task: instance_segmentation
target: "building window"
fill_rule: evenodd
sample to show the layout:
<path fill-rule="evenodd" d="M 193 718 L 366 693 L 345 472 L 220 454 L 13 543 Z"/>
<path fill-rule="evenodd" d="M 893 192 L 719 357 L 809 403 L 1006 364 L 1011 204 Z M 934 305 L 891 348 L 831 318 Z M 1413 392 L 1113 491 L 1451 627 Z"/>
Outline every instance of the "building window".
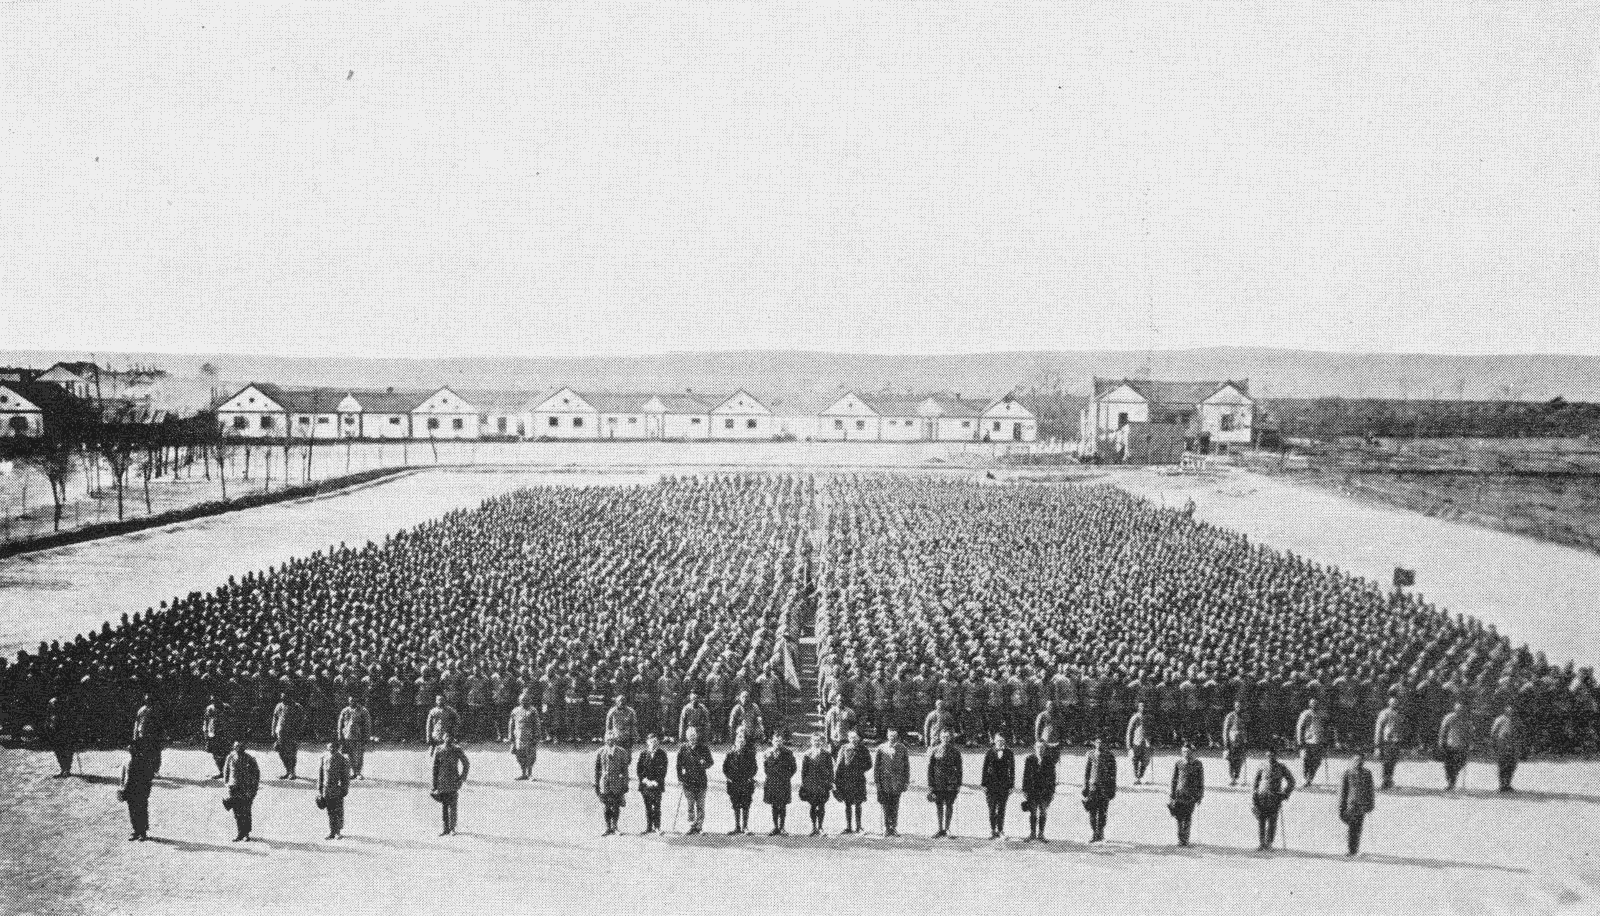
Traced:
<path fill-rule="evenodd" d="M 702 418 L 698 417 L 694 417 L 690 419 L 691 425 L 700 425 Z"/>
<path fill-rule="evenodd" d="M 505 417 L 499 417 L 497 420 L 497 428 L 499 433 L 504 434 L 507 432 L 508 424 L 508 419 Z"/>
<path fill-rule="evenodd" d="M 319 416 L 316 421 L 318 425 L 327 425 L 330 421 L 328 417 L 324 416 Z"/>
<path fill-rule="evenodd" d="M 390 425 L 398 426 L 401 422 L 401 417 L 390 417 L 388 421 Z"/>
<path fill-rule="evenodd" d="M 746 429 L 757 429 L 757 420 L 753 418 L 747 420 L 746 425 Z"/>
<path fill-rule="evenodd" d="M 439 428 L 439 419 L 430 417 L 427 421 L 427 429 L 431 430 L 435 430 Z"/>
<path fill-rule="evenodd" d="M 300 426 L 305 426 L 310 424 L 310 417 L 306 416 L 301 416 L 297 418 Z"/>
<path fill-rule="evenodd" d="M 549 416 L 547 425 L 550 427 L 559 427 L 559 417 L 555 416 Z"/>
<path fill-rule="evenodd" d="M 353 425 L 355 422 L 355 417 L 352 415 L 345 415 L 343 418 L 343 423 L 346 425 Z"/>
<path fill-rule="evenodd" d="M 246 417 L 240 416 L 236 416 L 233 420 L 233 428 L 237 430 L 245 430 L 248 426 L 248 421 Z"/>
<path fill-rule="evenodd" d="M 453 418 L 452 425 L 453 429 L 458 430 L 464 429 L 464 418 Z"/>
<path fill-rule="evenodd" d="M 274 428 L 273 418 L 270 416 L 262 416 L 260 419 L 260 429 L 269 430 Z"/>
<path fill-rule="evenodd" d="M 725 421 L 725 429 L 735 429 L 735 421 L 731 418 L 727 418 Z"/>
<path fill-rule="evenodd" d="M 841 419 L 834 419 L 834 428 L 837 430 L 844 430 L 844 421 Z"/>
<path fill-rule="evenodd" d="M 961 423 L 961 428 L 966 429 L 970 428 L 971 422 L 964 419 Z"/>
<path fill-rule="evenodd" d="M 1219 426 L 1222 431 L 1232 431 L 1235 427 L 1235 417 L 1231 414 L 1226 413 L 1220 416 Z"/>
<path fill-rule="evenodd" d="M 999 431 L 1002 427 L 1002 423 L 999 421 L 993 421 L 993 431 Z"/>
<path fill-rule="evenodd" d="M 854 427 L 858 430 L 864 430 L 865 426 L 865 420 L 857 420 Z"/>
<path fill-rule="evenodd" d="M 1119 430 L 1129 423 L 1129 416 L 1127 412 L 1120 412 L 1118 415 L 1118 421 L 1117 425 Z"/>
<path fill-rule="evenodd" d="M 631 425 L 637 424 L 639 418 L 635 417 L 629 417 L 627 422 Z"/>
<path fill-rule="evenodd" d="M 572 426 L 575 428 L 581 428 L 583 425 L 583 417 L 574 417 L 572 420 Z"/>

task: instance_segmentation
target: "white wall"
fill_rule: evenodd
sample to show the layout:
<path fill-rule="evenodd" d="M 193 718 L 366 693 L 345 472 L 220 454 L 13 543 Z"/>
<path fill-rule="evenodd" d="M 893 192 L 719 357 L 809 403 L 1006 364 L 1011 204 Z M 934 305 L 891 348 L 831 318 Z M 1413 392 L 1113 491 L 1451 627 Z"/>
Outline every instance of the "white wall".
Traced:
<path fill-rule="evenodd" d="M 554 439 L 599 439 L 599 413 L 592 411 L 534 411 L 533 416 L 533 424 L 529 431 L 529 437 L 535 439 L 545 438 Z"/>
<path fill-rule="evenodd" d="M 878 420 L 879 436 L 879 441 L 916 441 L 924 438 L 921 417 L 885 417 Z"/>
<path fill-rule="evenodd" d="M 284 436 L 287 423 L 285 414 L 278 411 L 251 411 L 245 410 L 227 411 L 219 410 L 217 415 L 219 426 L 226 435 L 236 438 L 280 438 Z M 263 427 L 263 418 L 271 423 L 270 427 Z M 237 425 L 241 418 L 244 422 L 243 426 Z"/>

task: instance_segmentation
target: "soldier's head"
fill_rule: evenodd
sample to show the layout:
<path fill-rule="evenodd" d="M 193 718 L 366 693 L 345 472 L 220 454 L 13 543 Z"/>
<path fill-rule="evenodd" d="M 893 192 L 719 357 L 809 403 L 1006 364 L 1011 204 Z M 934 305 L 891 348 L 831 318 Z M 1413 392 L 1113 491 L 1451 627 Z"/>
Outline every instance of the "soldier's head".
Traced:
<path fill-rule="evenodd" d="M 949 745 L 953 739 L 953 731 L 949 728 L 943 728 L 938 732 L 938 737 L 941 744 Z"/>
<path fill-rule="evenodd" d="M 817 750 L 821 749 L 824 740 L 820 734 L 813 733 L 810 737 L 810 746 L 813 750 Z"/>
<path fill-rule="evenodd" d="M 1511 705 L 1507 705 L 1504 710 L 1504 714 L 1509 717 L 1513 717 L 1515 714 L 1515 707 Z"/>
<path fill-rule="evenodd" d="M 1358 767 L 1364 764 L 1366 759 L 1366 752 L 1364 748 L 1358 747 L 1354 749 L 1353 764 Z"/>
<path fill-rule="evenodd" d="M 1243 712 L 1243 702 L 1240 700 L 1235 700 L 1233 704 L 1233 710 L 1236 712 Z"/>
<path fill-rule="evenodd" d="M 836 693 L 833 698 L 832 705 L 836 708 L 842 707 L 843 699 L 842 695 Z"/>
<path fill-rule="evenodd" d="M 696 745 L 700 743 L 700 733 L 697 727 L 691 727 L 686 730 L 685 737 L 686 743 L 690 745 Z"/>
<path fill-rule="evenodd" d="M 1042 758 L 1048 751 L 1048 746 L 1042 737 L 1037 739 L 1034 746 L 1034 751 L 1036 755 Z"/>
<path fill-rule="evenodd" d="M 456 740 L 453 733 L 446 733 L 444 737 L 444 746 L 449 747 L 454 747 L 456 744 Z"/>
<path fill-rule="evenodd" d="M 658 734 L 651 733 L 646 736 L 646 745 L 649 751 L 654 752 L 659 749 L 660 742 Z"/>
<path fill-rule="evenodd" d="M 340 747 L 338 741 L 331 741 L 327 743 L 326 748 L 329 754 L 333 754 L 339 751 Z"/>
<path fill-rule="evenodd" d="M 59 705 L 59 698 L 53 696 L 48 700 L 48 705 L 52 707 Z"/>
<path fill-rule="evenodd" d="M 688 700 L 691 705 L 698 703 L 699 699 L 697 692 L 691 691 L 688 696 Z"/>
<path fill-rule="evenodd" d="M 239 740 L 234 742 L 232 748 L 234 753 L 243 753 L 246 749 L 245 741 Z"/>
<path fill-rule="evenodd" d="M 897 729 L 890 728 L 886 732 L 886 739 L 887 743 L 894 744 L 899 742 L 899 733 Z"/>
<path fill-rule="evenodd" d="M 1389 709 L 1397 710 L 1399 706 L 1399 701 L 1398 697 L 1390 697 L 1387 704 Z"/>
<path fill-rule="evenodd" d="M 740 703 L 748 703 L 750 698 L 749 690 L 741 690 L 738 698 Z"/>
<path fill-rule="evenodd" d="M 444 694 L 436 694 L 434 700 L 434 705 L 438 707 L 443 707 L 445 700 Z"/>
<path fill-rule="evenodd" d="M 1318 708 L 1318 703 L 1317 699 L 1313 697 L 1309 699 L 1307 703 L 1308 709 L 1314 710 Z"/>
<path fill-rule="evenodd" d="M 1454 704 L 1454 710 L 1459 713 L 1464 712 L 1466 708 L 1465 701 L 1457 700 Z"/>
<path fill-rule="evenodd" d="M 1146 705 L 1144 701 L 1137 701 L 1136 708 L 1138 712 L 1142 713 L 1145 711 Z"/>
<path fill-rule="evenodd" d="M 1277 751 L 1273 748 L 1269 748 L 1266 753 L 1266 758 L 1268 762 L 1277 762 Z"/>
<path fill-rule="evenodd" d="M 1097 736 L 1093 742 L 1093 749 L 1097 752 L 1104 750 L 1104 742 L 1103 738 Z"/>
<path fill-rule="evenodd" d="M 851 729 L 848 733 L 848 740 L 851 745 L 858 746 L 861 744 L 862 739 L 859 731 L 855 729 Z"/>
<path fill-rule="evenodd" d="M 287 703 L 289 698 L 288 693 L 286 692 L 280 692 L 279 696 L 280 702 Z"/>
<path fill-rule="evenodd" d="M 1183 761 L 1192 761 L 1194 758 L 1194 744 L 1187 742 L 1183 745 L 1182 752 Z"/>
<path fill-rule="evenodd" d="M 614 697 L 614 707 L 621 708 L 625 702 L 625 696 L 620 694 L 619 694 Z"/>

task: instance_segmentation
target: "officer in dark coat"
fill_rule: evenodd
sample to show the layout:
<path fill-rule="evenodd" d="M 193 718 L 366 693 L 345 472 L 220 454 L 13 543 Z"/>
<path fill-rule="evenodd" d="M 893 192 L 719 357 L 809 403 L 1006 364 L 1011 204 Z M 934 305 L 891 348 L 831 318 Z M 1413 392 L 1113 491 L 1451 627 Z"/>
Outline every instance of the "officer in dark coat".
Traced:
<path fill-rule="evenodd" d="M 225 759 L 232 749 L 231 718 L 231 710 L 213 695 L 209 699 L 202 718 L 202 734 L 207 752 L 212 756 L 217 770 L 212 779 L 222 779 Z"/>
<path fill-rule="evenodd" d="M 1254 777 L 1252 793 L 1252 809 L 1258 821 L 1259 851 L 1270 850 L 1275 837 L 1282 803 L 1291 795 L 1295 788 L 1295 782 L 1289 769 L 1278 760 L 1275 749 L 1268 749 L 1266 761 L 1259 767 Z"/>
<path fill-rule="evenodd" d="M 762 763 L 764 775 L 763 799 L 771 808 L 773 826 L 769 836 L 786 836 L 786 812 L 792 798 L 792 780 L 797 770 L 797 763 L 792 750 L 787 747 L 782 731 L 776 731 L 772 737 L 771 748 L 764 754 Z"/>
<path fill-rule="evenodd" d="M 604 836 L 614 836 L 618 831 L 621 810 L 624 806 L 629 783 L 630 753 L 619 742 L 616 732 L 606 732 L 604 745 L 596 754 L 594 765 L 594 790 L 598 799 L 602 801 L 605 824 Z"/>
<path fill-rule="evenodd" d="M 44 742 L 52 751 L 58 764 L 58 772 L 54 778 L 65 778 L 71 775 L 74 757 L 77 751 L 77 738 L 75 724 L 64 703 L 56 697 L 51 697 L 48 702 L 43 735 Z"/>
<path fill-rule="evenodd" d="M 910 776 L 909 753 L 901 741 L 898 729 L 890 728 L 887 732 L 887 740 L 875 750 L 872 769 L 874 773 L 877 798 L 881 808 L 884 821 L 884 836 L 889 837 L 898 836 L 898 814 L 901 797 L 909 786 Z"/>
<path fill-rule="evenodd" d="M 854 834 L 863 831 L 862 808 L 867 792 L 866 774 L 872 769 L 872 755 L 870 750 L 863 742 L 859 731 L 852 729 L 834 764 L 834 794 L 845 806 L 846 827 L 842 834 Z"/>
<path fill-rule="evenodd" d="M 996 733 L 993 740 L 993 745 L 986 754 L 982 765 L 981 785 L 985 793 L 991 829 L 991 839 L 1000 839 L 1004 834 L 1006 806 L 1016 783 L 1016 764 L 1014 754 L 1008 746 L 1004 734 Z"/>
<path fill-rule="evenodd" d="M 646 736 L 646 745 L 639 755 L 636 766 L 636 775 L 645 811 L 646 825 L 644 830 L 645 834 L 661 832 L 661 809 L 668 767 L 667 753 L 661 748 L 659 735 L 652 733 Z"/>
<path fill-rule="evenodd" d="M 1504 793 L 1513 792 L 1513 780 L 1516 769 L 1524 753 L 1525 732 L 1514 707 L 1508 704 L 1500 716 L 1495 719 L 1490 730 L 1490 739 L 1497 763 L 1499 791 Z"/>
<path fill-rule="evenodd" d="M 1108 809 L 1117 792 L 1117 760 L 1103 739 L 1097 738 L 1090 752 L 1086 755 L 1082 789 L 1083 805 L 1088 813 L 1092 832 L 1090 842 L 1103 842 L 1108 818 Z"/>
<path fill-rule="evenodd" d="M 701 737 L 706 733 L 697 728 L 690 726 L 685 735 L 685 742 L 680 745 L 676 757 L 676 774 L 685 798 L 690 826 L 687 833 L 691 835 L 699 834 L 703 829 L 705 813 L 705 799 L 708 783 L 707 772 L 713 764 L 712 753 Z"/>
<path fill-rule="evenodd" d="M 733 746 L 724 757 L 723 768 L 727 792 L 734 815 L 735 825 L 729 835 L 738 835 L 748 831 L 749 810 L 753 799 L 756 773 L 758 765 L 756 752 L 748 732 L 740 728 L 735 733 Z"/>
<path fill-rule="evenodd" d="M 282 693 L 273 714 L 271 728 L 274 749 L 280 758 L 284 768 L 284 774 L 279 778 L 292 781 L 298 778 L 296 772 L 299 740 L 304 720 L 303 708 L 286 693 Z"/>
<path fill-rule="evenodd" d="M 143 746 L 133 748 L 121 771 L 118 796 L 127 806 L 132 831 L 128 839 L 132 841 L 143 841 L 148 838 L 149 820 L 148 803 L 156 773 L 155 759 Z"/>
<path fill-rule="evenodd" d="M 442 829 L 440 836 L 455 835 L 458 818 L 459 791 L 467 780 L 470 770 L 470 760 L 455 742 L 454 733 L 445 733 L 441 745 L 432 751 L 432 777 L 430 791 L 431 796 L 441 804 Z"/>
<path fill-rule="evenodd" d="M 1181 759 L 1174 764 L 1169 794 L 1168 809 L 1177 822 L 1177 838 L 1179 846 L 1188 847 L 1193 812 L 1204 796 L 1204 766 L 1194 755 L 1193 743 L 1185 743 Z"/>
<path fill-rule="evenodd" d="M 1048 811 L 1056 792 L 1058 753 L 1051 747 L 1041 740 L 1036 742 L 1033 749 L 1024 759 L 1022 777 L 1023 807 L 1029 814 L 1030 830 L 1027 841 L 1049 842 L 1045 835 Z"/>
<path fill-rule="evenodd" d="M 811 836 L 821 836 L 823 832 L 826 805 L 834 785 L 834 758 L 820 734 L 813 734 L 810 740 L 811 746 L 800 760 L 800 779 L 799 798 L 810 806 Z"/>
<path fill-rule="evenodd" d="M 259 790 L 261 776 L 258 763 L 248 751 L 242 741 L 236 741 L 231 752 L 224 762 L 224 785 L 227 792 L 224 804 L 232 813 L 236 823 L 236 835 L 233 842 L 249 842 L 253 828 L 252 815 L 253 802 Z"/>
<path fill-rule="evenodd" d="M 353 775 L 353 768 L 349 760 L 340 750 L 341 743 L 336 740 L 327 744 L 327 752 L 320 762 L 317 795 L 319 805 L 326 811 L 329 827 L 328 840 L 341 839 L 344 822 L 344 805 Z"/>
<path fill-rule="evenodd" d="M 1359 853 L 1361 837 L 1365 818 L 1375 807 L 1375 791 L 1373 775 L 1365 765 L 1365 753 L 1357 749 L 1350 767 L 1342 776 L 1338 811 L 1341 819 L 1347 826 L 1347 854 L 1353 856 Z"/>
<path fill-rule="evenodd" d="M 941 728 L 937 735 L 937 743 L 929 750 L 927 765 L 927 783 L 929 787 L 929 797 L 936 807 L 937 829 L 933 836 L 937 838 L 949 837 L 954 805 L 962 786 L 964 765 L 961 750 L 955 745 L 952 727 Z"/>

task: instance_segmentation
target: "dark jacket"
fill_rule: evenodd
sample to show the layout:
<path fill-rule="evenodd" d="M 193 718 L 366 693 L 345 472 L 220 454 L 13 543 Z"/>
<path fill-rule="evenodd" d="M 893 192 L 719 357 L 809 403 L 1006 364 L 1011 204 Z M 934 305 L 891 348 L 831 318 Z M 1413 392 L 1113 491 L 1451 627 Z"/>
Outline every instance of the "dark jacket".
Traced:
<path fill-rule="evenodd" d="M 224 760 L 224 783 L 233 799 L 253 800 L 259 789 L 260 779 L 259 765 L 253 756 L 246 751 L 236 751 L 230 753 Z"/>
<path fill-rule="evenodd" d="M 1098 752 L 1091 751 L 1086 755 L 1082 791 L 1084 796 L 1098 795 L 1107 799 L 1115 798 L 1117 788 L 1117 760 L 1108 747 Z"/>
<path fill-rule="evenodd" d="M 432 791 L 436 793 L 456 793 L 467 779 L 470 764 L 464 752 L 457 746 L 447 745 L 441 747 L 434 753 L 432 763 Z"/>
<path fill-rule="evenodd" d="M 594 790 L 599 795 L 625 795 L 629 787 L 629 765 L 630 759 L 628 751 L 619 744 L 603 747 L 596 754 L 594 768 Z"/>
<path fill-rule="evenodd" d="M 345 798 L 348 794 L 351 776 L 351 766 L 348 759 L 341 753 L 335 751 L 323 757 L 319 767 L 318 784 L 318 796 L 326 800 L 337 800 Z"/>
<path fill-rule="evenodd" d="M 1175 762 L 1171 780 L 1169 800 L 1174 803 L 1194 805 L 1202 801 L 1205 789 L 1203 764 L 1200 760 L 1194 759 L 1186 762 L 1181 759 Z"/>
<path fill-rule="evenodd" d="M 653 753 L 647 749 L 641 750 L 637 760 L 636 773 L 640 794 L 660 796 L 664 791 L 668 768 L 667 752 L 659 748 Z"/>
<path fill-rule="evenodd" d="M 982 769 L 981 784 L 985 791 L 992 794 L 1005 795 L 1013 791 L 1016 781 L 1016 764 L 1014 752 L 1008 748 L 1002 751 L 991 748 L 985 756 Z"/>
<path fill-rule="evenodd" d="M 930 792 L 937 794 L 955 794 L 961 789 L 964 775 L 964 763 L 961 752 L 953 743 L 943 747 L 936 745 L 928 752 L 927 773 L 927 782 Z"/>
<path fill-rule="evenodd" d="M 121 772 L 119 791 L 119 799 L 125 801 L 129 799 L 148 799 L 157 771 L 155 756 L 144 753 L 133 753 L 125 763 Z"/>
<path fill-rule="evenodd" d="M 1047 751 L 1042 755 L 1031 751 L 1024 759 L 1022 782 L 1022 791 L 1028 801 L 1034 803 L 1047 803 L 1055 794 L 1057 783 L 1057 755 Z"/>
<path fill-rule="evenodd" d="M 737 749 L 731 750 L 725 755 L 723 762 L 723 772 L 726 782 L 726 790 L 730 799 L 742 804 L 749 804 L 754 792 L 754 783 L 757 771 L 757 759 L 753 745 L 746 744 L 742 750 Z"/>
<path fill-rule="evenodd" d="M 792 750 L 785 746 L 769 749 L 763 756 L 763 768 L 764 772 L 763 801 L 770 805 L 786 805 L 790 803 L 792 795 L 792 781 L 797 769 L 796 760 Z"/>
<path fill-rule="evenodd" d="M 901 794 L 908 788 L 910 779 L 909 754 L 904 746 L 883 744 L 875 751 L 873 767 L 877 791 L 880 796 Z"/>
<path fill-rule="evenodd" d="M 826 802 L 833 788 L 834 782 L 834 760 L 832 755 L 824 748 L 806 752 L 800 759 L 800 781 L 799 798 L 809 803 L 818 804 Z"/>
<path fill-rule="evenodd" d="M 680 746 L 676 756 L 676 771 L 678 780 L 684 791 L 704 791 L 708 786 L 707 772 L 713 764 L 713 757 L 708 745 L 702 744 Z"/>
<path fill-rule="evenodd" d="M 1364 767 L 1351 766 L 1342 776 L 1338 809 L 1341 819 L 1347 822 L 1357 817 L 1363 817 L 1375 809 L 1375 793 L 1373 776 L 1370 770 Z"/>
<path fill-rule="evenodd" d="M 862 803 L 866 797 L 866 775 L 872 768 L 872 752 L 865 744 L 855 745 L 846 743 L 840 750 L 834 768 L 834 793 L 839 800 L 849 803 Z"/>

